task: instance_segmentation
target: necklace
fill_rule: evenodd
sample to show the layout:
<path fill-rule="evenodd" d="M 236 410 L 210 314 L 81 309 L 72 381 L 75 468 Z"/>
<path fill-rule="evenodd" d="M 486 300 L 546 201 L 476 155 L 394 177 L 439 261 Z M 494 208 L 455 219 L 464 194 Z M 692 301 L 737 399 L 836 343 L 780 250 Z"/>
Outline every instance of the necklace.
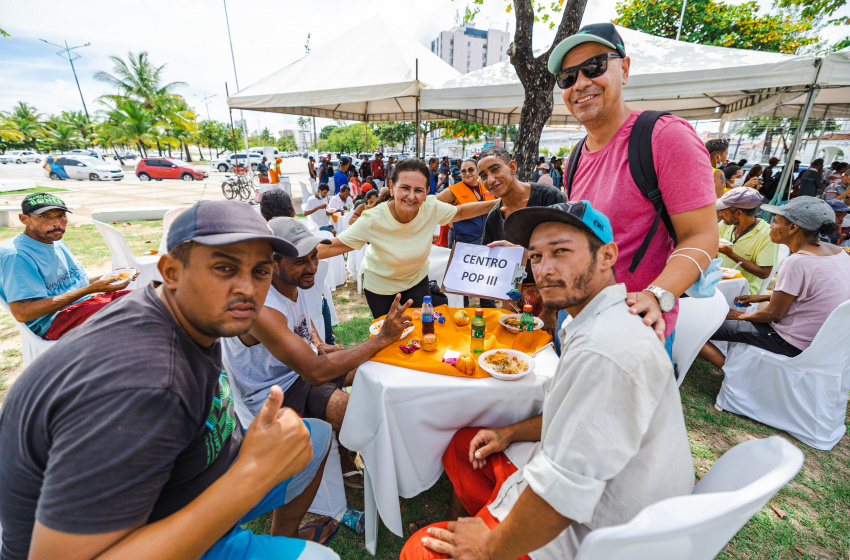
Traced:
<path fill-rule="evenodd" d="M 730 235 L 730 241 L 734 244 L 741 238 L 754 228 L 758 222 L 758 218 L 739 235 L 735 236 L 735 229 L 733 229 Z"/>

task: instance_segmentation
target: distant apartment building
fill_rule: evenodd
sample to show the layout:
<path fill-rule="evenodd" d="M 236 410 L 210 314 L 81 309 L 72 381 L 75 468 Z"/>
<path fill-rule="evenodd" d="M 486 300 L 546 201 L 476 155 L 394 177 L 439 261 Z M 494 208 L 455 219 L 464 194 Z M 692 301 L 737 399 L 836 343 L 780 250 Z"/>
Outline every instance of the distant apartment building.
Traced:
<path fill-rule="evenodd" d="M 441 32 L 439 36 L 431 42 L 431 51 L 460 72 L 465 74 L 508 59 L 507 51 L 510 44 L 510 33 L 494 29 L 480 30 L 468 25 Z"/>

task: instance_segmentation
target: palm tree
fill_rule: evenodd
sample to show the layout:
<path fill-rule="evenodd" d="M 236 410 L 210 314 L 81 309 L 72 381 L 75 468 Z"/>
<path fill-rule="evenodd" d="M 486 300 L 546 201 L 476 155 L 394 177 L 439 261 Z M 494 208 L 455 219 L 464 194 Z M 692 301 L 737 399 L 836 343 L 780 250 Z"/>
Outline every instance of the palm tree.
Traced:
<path fill-rule="evenodd" d="M 11 141 L 20 141 L 23 137 L 16 124 L 9 118 L 0 114 L 0 140 Z"/>
<path fill-rule="evenodd" d="M 147 144 L 156 142 L 158 137 L 157 124 L 151 111 L 146 109 L 142 102 L 131 99 L 125 99 L 114 106 L 106 115 L 106 121 L 103 126 L 103 133 L 114 141 L 129 144 L 135 144 L 139 149 L 143 157 L 147 157 Z"/>
<path fill-rule="evenodd" d="M 89 144 L 89 137 L 92 132 L 92 126 L 86 114 L 81 111 L 63 111 L 61 117 L 62 120 L 73 128 L 82 139 L 87 148 Z"/>
<path fill-rule="evenodd" d="M 172 82 L 165 84 L 161 84 L 161 77 L 166 65 L 155 66 L 150 62 L 147 51 L 136 54 L 129 52 L 127 62 L 116 56 L 109 56 L 114 64 L 113 73 L 100 71 L 93 75 L 95 79 L 112 85 L 118 89 L 119 95 L 106 95 L 101 98 L 112 99 L 119 97 L 132 98 L 143 102 L 145 107 L 150 110 L 155 110 L 164 98 L 175 96 L 173 90 L 180 86 L 186 86 L 186 82 Z"/>
<path fill-rule="evenodd" d="M 71 125 L 61 120 L 56 120 L 47 127 L 46 139 L 56 148 L 65 151 L 70 149 L 78 144 L 79 138 L 77 130 Z"/>
<path fill-rule="evenodd" d="M 42 119 L 43 115 L 37 112 L 36 108 L 20 100 L 11 112 L 6 113 L 6 118 L 12 122 L 22 137 L 26 148 L 36 150 L 36 138 L 42 137 L 44 130 Z M 30 139 L 32 141 L 32 149 L 29 144 Z"/>

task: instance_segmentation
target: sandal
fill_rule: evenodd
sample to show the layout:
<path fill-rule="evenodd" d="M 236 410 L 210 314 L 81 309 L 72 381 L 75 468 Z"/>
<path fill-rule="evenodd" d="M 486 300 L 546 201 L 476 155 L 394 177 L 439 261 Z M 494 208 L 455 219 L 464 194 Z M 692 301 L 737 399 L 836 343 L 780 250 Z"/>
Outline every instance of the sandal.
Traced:
<path fill-rule="evenodd" d="M 424 519 L 420 519 L 412 522 L 408 525 L 408 530 L 411 536 L 418 531 L 432 524 L 433 523 Z"/>
<path fill-rule="evenodd" d="M 364 489 L 364 482 L 363 473 L 358 470 L 354 470 L 343 474 L 343 479 L 344 485 L 350 488 L 357 489 Z"/>
<path fill-rule="evenodd" d="M 339 528 L 339 522 L 335 519 L 326 516 L 322 516 L 316 520 L 316 522 L 311 524 L 305 525 L 298 530 L 299 536 L 305 540 L 312 540 L 312 541 L 325 546 L 335 535 Z M 320 540 L 325 528 L 332 525 L 333 531 L 324 540 Z M 311 529 L 315 530 L 312 538 L 307 538 L 302 535 L 302 531 Z"/>

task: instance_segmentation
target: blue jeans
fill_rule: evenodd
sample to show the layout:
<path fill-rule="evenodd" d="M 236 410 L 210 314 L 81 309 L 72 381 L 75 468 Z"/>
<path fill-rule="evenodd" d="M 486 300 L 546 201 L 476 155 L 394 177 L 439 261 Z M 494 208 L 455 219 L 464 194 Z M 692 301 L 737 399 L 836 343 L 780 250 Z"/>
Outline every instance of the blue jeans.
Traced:
<path fill-rule="evenodd" d="M 200 560 L 244 560 L 279 559 L 293 560 L 301 557 L 320 558 L 333 558 L 337 555 L 323 546 L 300 539 L 255 534 L 240 526 L 285 504 L 301 494 L 315 477 L 319 467 L 326 457 L 332 435 L 331 426 L 325 422 L 314 419 L 303 419 L 309 430 L 314 452 L 313 457 L 305 468 L 293 477 L 284 481 L 271 490 L 257 505 L 242 517 L 233 528 L 220 539 L 202 556 Z"/>

